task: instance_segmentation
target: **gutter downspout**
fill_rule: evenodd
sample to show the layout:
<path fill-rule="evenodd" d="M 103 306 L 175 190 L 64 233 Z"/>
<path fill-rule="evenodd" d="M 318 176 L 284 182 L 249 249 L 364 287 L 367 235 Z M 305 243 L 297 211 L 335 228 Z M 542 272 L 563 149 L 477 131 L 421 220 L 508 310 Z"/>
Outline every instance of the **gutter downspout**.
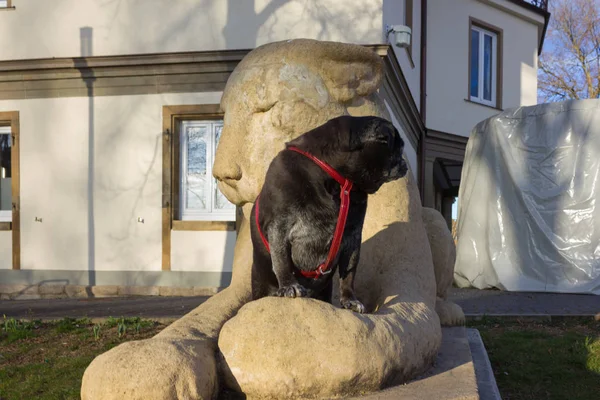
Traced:
<path fill-rule="evenodd" d="M 424 204 L 425 175 L 426 161 L 426 146 L 425 139 L 427 130 L 426 117 L 426 99 L 427 95 L 426 91 L 427 53 L 427 0 L 421 0 L 421 19 L 420 62 L 420 113 L 424 128 L 419 141 L 419 151 L 418 155 L 419 159 L 419 191 L 421 199 L 421 203 Z"/>

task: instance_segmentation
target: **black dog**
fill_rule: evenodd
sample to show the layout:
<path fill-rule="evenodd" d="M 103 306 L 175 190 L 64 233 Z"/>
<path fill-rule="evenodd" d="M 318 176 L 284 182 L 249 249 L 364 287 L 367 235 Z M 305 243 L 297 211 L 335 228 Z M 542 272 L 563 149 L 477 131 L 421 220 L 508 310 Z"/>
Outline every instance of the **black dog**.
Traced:
<path fill-rule="evenodd" d="M 354 279 L 359 259 L 363 224 L 367 206 L 367 196 L 376 192 L 383 184 L 406 176 L 407 166 L 402 156 L 404 143 L 398 132 L 390 122 L 378 117 L 357 117 L 343 116 L 331 120 L 286 144 L 286 148 L 275 157 L 267 171 L 264 185 L 252 210 L 251 233 L 254 252 L 253 267 L 253 295 L 255 299 L 269 295 L 292 297 L 312 297 L 331 303 L 332 289 L 332 275 L 338 265 L 340 269 L 340 302 L 343 307 L 363 314 L 365 308 L 354 294 Z M 349 205 L 345 228 L 341 231 L 343 216 L 340 207 L 348 201 Z M 331 251 L 334 246 L 336 227 L 341 241 L 338 252 Z M 327 165 L 335 170 L 327 173 Z M 334 179 L 336 171 L 340 176 Z M 347 191 L 346 200 L 342 199 Z"/>

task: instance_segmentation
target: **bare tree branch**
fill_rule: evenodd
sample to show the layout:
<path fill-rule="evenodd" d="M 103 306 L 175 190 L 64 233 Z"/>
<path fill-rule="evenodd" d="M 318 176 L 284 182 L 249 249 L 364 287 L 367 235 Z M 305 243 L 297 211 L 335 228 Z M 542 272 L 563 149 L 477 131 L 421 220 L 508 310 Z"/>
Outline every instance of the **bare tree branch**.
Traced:
<path fill-rule="evenodd" d="M 547 41 L 548 45 L 539 60 L 539 77 L 538 84 L 540 95 L 544 101 L 550 101 L 567 99 L 600 98 L 600 0 L 553 0 L 550 4 L 550 10 L 552 14 L 547 35 Z"/>

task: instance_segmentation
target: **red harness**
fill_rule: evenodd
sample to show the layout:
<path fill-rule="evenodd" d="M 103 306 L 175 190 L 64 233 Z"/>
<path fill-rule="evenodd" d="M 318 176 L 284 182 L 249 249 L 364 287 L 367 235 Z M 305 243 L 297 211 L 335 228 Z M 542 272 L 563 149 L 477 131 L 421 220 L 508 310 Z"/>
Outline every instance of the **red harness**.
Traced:
<path fill-rule="evenodd" d="M 352 182 L 340 175 L 337 171 L 327 164 L 316 157 L 306 152 L 295 147 L 290 147 L 287 149 L 303 155 L 311 160 L 315 163 L 340 184 L 341 188 L 340 195 L 341 203 L 333 239 L 329 253 L 325 262 L 318 266 L 316 270 L 310 271 L 299 270 L 300 274 L 307 278 L 317 279 L 322 276 L 331 273 L 331 266 L 339 250 L 341 244 L 342 238 L 348 215 L 350 198 L 350 192 L 353 186 Z M 268 252 L 270 253 L 270 246 L 259 224 L 259 198 L 257 197 L 255 205 L 255 217 L 256 225 L 262 240 Z"/>

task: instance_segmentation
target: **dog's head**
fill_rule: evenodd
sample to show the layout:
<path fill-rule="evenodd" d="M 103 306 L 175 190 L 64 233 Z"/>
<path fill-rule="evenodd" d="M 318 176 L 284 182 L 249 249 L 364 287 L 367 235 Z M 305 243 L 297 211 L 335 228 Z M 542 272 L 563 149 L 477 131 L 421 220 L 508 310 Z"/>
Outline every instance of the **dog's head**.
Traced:
<path fill-rule="evenodd" d="M 372 195 L 385 183 L 404 177 L 409 169 L 403 157 L 404 143 L 399 133 L 392 123 L 382 118 L 373 116 L 361 117 L 342 116 L 333 119 L 311 131 L 286 144 L 288 146 L 295 146 L 307 151 L 328 163 L 348 179 L 352 180 L 357 188 Z"/>
<path fill-rule="evenodd" d="M 330 119 L 351 112 L 359 115 L 378 115 L 384 109 L 377 92 L 384 75 L 382 58 L 368 48 L 354 44 L 303 39 L 295 39 L 265 44 L 251 51 L 236 67 L 229 78 L 222 97 L 221 106 L 224 113 L 224 122 L 214 162 L 213 173 L 219 184 L 219 189 L 230 201 L 238 205 L 254 202 L 262 187 L 270 163 L 284 147 L 285 143 L 295 139 L 307 131 L 324 123 Z"/>

